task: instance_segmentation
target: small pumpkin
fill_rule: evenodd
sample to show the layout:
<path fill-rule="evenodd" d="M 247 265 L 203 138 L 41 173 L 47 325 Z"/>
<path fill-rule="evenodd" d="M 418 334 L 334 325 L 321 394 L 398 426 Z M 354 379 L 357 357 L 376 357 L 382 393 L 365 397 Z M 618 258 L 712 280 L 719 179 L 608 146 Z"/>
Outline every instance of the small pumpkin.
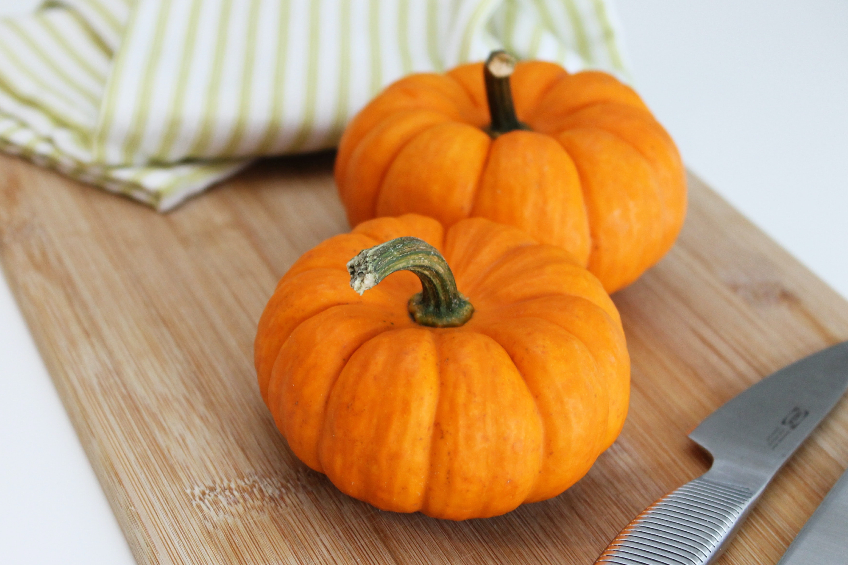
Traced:
<path fill-rule="evenodd" d="M 325 474 L 342 492 L 385 510 L 424 513 L 433 517 L 457 520 L 503 514 L 523 503 L 555 497 L 579 479 L 619 434 L 627 412 L 629 392 L 629 360 L 619 314 L 598 280 L 559 247 L 539 244 L 520 230 L 483 219 L 465 219 L 446 229 L 435 219 L 414 215 L 366 220 L 349 233 L 333 237 L 304 254 L 282 278 L 261 316 L 255 342 L 255 363 L 261 395 L 294 454 L 312 469 Z"/>
<path fill-rule="evenodd" d="M 487 62 L 460 66 L 445 74 L 412 74 L 389 86 L 354 117 L 341 137 L 335 165 L 335 181 L 351 225 L 373 217 L 416 212 L 436 218 L 449 225 L 465 217 L 484 217 L 519 227 L 542 242 L 564 247 L 601 280 L 609 293 L 632 282 L 671 248 L 683 224 L 686 206 L 685 170 L 674 142 L 633 89 L 599 70 L 571 73 L 553 63 L 534 61 L 516 63 L 506 52 L 494 52 Z"/>

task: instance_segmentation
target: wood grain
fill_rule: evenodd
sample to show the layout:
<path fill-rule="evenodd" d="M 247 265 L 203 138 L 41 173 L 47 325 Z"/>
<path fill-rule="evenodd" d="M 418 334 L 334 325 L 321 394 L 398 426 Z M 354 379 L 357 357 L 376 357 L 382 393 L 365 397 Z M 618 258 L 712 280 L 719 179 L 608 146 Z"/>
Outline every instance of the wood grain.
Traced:
<path fill-rule="evenodd" d="M 684 232 L 668 256 L 633 285 L 613 296 L 622 313 L 633 363 L 631 411 L 622 435 L 578 484 L 556 499 L 528 505 L 499 518 L 456 523 L 379 511 L 341 494 L 323 477 L 296 461 L 277 432 L 260 398 L 252 365 L 252 341 L 259 316 L 279 277 L 300 254 L 327 237 L 348 229 L 331 180 L 332 154 L 265 161 L 167 215 L 71 181 L 14 158 L 0 156 L 0 255 L 5 273 L 94 468 L 140 564 L 507 563 L 591 564 L 623 525 L 655 499 L 705 471 L 710 463 L 685 435 L 717 406 L 769 373 L 805 355 L 848 338 L 848 304 L 695 178 L 690 176 L 691 205 Z M 848 401 L 844 400 L 774 481 L 721 562 L 727 564 L 774 564 L 848 463 Z"/>

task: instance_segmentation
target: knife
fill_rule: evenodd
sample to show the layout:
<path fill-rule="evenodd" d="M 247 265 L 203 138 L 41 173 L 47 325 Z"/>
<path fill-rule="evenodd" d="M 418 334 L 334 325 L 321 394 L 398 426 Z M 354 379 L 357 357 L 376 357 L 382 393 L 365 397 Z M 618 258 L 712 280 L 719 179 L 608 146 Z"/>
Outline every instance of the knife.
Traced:
<path fill-rule="evenodd" d="M 848 387 L 848 342 L 843 342 L 800 360 L 772 374 L 730 400 L 698 425 L 688 436 L 712 456 L 712 467 L 704 474 L 663 497 L 641 513 L 612 541 L 596 562 L 623 565 L 695 565 L 711 563 L 721 554 L 774 475 L 835 405 Z"/>
<path fill-rule="evenodd" d="M 844 565 L 848 559 L 848 488 L 848 472 L 845 472 L 827 495 L 813 515 L 804 526 L 777 565 Z"/>

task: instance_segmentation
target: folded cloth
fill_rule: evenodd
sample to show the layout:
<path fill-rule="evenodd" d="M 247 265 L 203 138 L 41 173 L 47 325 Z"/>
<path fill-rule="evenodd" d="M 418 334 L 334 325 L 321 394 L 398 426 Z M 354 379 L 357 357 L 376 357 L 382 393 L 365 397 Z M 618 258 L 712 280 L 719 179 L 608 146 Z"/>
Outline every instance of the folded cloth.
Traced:
<path fill-rule="evenodd" d="M 538 58 L 560 63 L 572 72 L 585 68 L 604 69 L 625 79 L 626 69 L 611 0 L 56 0 L 43 3 L 35 13 L 0 19 L 0 148 L 94 185 L 130 196 L 163 212 L 244 167 L 258 156 L 300 153 L 335 147 L 348 120 L 385 86 L 408 73 L 446 70 L 464 62 L 484 59 L 492 49 L 503 48 L 522 58 Z"/>

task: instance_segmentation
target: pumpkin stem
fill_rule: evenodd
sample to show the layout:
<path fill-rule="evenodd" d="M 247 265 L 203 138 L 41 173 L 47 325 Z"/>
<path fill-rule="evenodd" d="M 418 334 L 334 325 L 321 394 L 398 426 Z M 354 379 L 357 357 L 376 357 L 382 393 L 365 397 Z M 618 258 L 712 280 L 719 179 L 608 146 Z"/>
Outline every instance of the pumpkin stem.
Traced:
<path fill-rule="evenodd" d="M 422 284 L 422 292 L 415 295 L 409 300 L 408 307 L 412 317 L 418 324 L 434 327 L 453 327 L 462 325 L 470 319 L 474 309 L 470 302 L 458 292 L 454 276 L 443 256 L 432 246 L 420 239 L 412 237 L 401 237 L 362 251 L 347 263 L 347 267 L 351 277 L 350 286 L 361 295 L 367 290 L 374 287 L 388 275 L 400 270 L 409 270 L 418 276 Z"/>
<path fill-rule="evenodd" d="M 491 52 L 484 66 L 484 80 L 491 121 L 490 125 L 487 131 L 493 138 L 502 134 L 519 129 L 530 129 L 519 121 L 515 110 L 510 85 L 510 77 L 515 68 L 516 60 L 513 56 L 501 50 Z"/>

